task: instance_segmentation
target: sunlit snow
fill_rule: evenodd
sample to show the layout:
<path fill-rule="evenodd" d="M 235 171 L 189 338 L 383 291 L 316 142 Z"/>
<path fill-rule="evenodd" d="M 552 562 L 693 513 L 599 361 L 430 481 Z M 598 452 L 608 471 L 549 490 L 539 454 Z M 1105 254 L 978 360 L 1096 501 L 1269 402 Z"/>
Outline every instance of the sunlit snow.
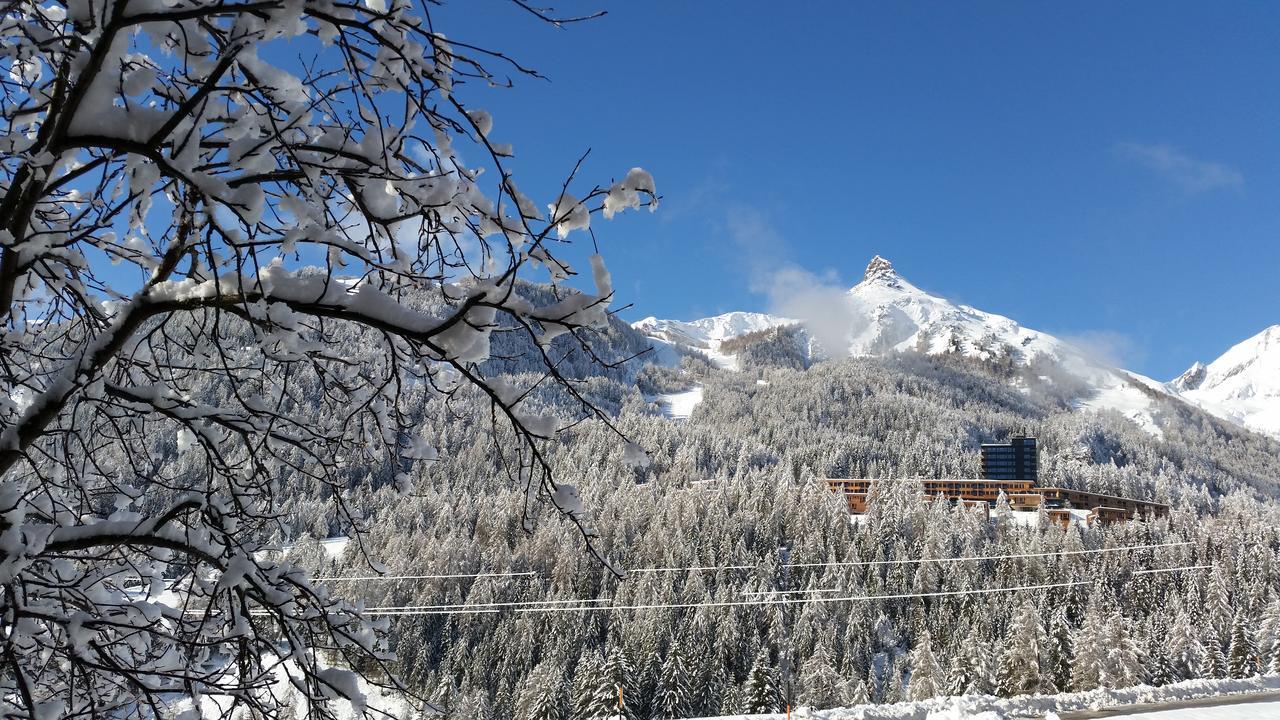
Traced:
<path fill-rule="evenodd" d="M 684 392 L 646 396 L 646 400 L 657 403 L 664 416 L 673 420 L 688 420 L 695 407 L 703 400 L 703 386 L 697 386 Z"/>

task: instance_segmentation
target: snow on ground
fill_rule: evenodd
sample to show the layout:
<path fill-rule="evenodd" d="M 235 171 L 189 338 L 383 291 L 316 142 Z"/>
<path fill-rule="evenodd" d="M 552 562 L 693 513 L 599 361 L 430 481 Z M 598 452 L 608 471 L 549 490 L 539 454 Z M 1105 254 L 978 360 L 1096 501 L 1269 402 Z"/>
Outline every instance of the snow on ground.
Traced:
<path fill-rule="evenodd" d="M 1096 391 L 1094 395 L 1076 403 L 1076 409 L 1113 410 L 1125 416 L 1146 432 L 1156 437 L 1163 437 L 1163 433 L 1156 421 L 1152 397 L 1137 386 L 1140 384 L 1163 394 L 1168 394 L 1167 390 L 1154 381 L 1139 375 L 1122 371 L 1114 371 L 1114 377 L 1107 378 L 1104 373 L 1096 373 L 1093 381 Z"/>
<path fill-rule="evenodd" d="M 1107 716 L 1130 720 L 1274 720 L 1280 717 L 1280 701 L 1267 701 L 1269 702 L 1241 703 L 1208 707 L 1193 707 L 1118 715 Z"/>
<path fill-rule="evenodd" d="M 664 416 L 673 420 L 688 420 L 693 410 L 703 400 L 703 387 L 699 385 L 689 390 L 677 393 L 661 394 L 650 396 L 645 396 L 646 402 L 656 402 Z"/>
<path fill-rule="evenodd" d="M 342 555 L 348 543 L 349 539 L 345 536 L 339 536 L 321 540 L 320 543 L 327 556 L 330 560 L 336 560 Z"/>
<path fill-rule="evenodd" d="M 971 696 L 884 705 L 868 705 L 822 710 L 800 707 L 792 713 L 793 720 L 997 720 L 1052 717 L 1051 713 L 1061 714 L 1136 704 L 1173 702 L 1192 699 L 1280 691 L 1280 675 L 1236 680 L 1192 680 L 1161 687 L 1141 685 L 1122 689 L 1101 688 L 1086 692 L 999 698 L 991 696 Z M 1152 720 L 1187 720 L 1191 718 L 1242 718 L 1277 718 L 1280 714 L 1270 712 L 1280 701 L 1224 706 L 1223 711 L 1233 710 L 1241 714 L 1209 715 L 1213 707 L 1186 708 L 1177 710 L 1182 715 L 1110 715 L 1106 717 Z M 691 720 L 785 720 L 785 714 L 771 714 L 723 716 Z M 1151 711 L 1144 708 L 1138 713 L 1158 713 L 1167 711 Z M 1253 707 L 1263 714 L 1242 714 L 1254 712 Z"/>

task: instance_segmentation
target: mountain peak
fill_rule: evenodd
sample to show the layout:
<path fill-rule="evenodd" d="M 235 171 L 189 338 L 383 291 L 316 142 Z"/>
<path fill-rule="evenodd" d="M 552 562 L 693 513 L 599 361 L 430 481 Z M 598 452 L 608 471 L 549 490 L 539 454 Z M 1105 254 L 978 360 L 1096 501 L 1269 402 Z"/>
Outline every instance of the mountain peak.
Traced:
<path fill-rule="evenodd" d="M 888 260 L 876 254 L 871 260 L 866 268 L 862 282 L 866 283 L 876 281 L 891 285 L 896 285 L 900 279 L 892 263 Z"/>
<path fill-rule="evenodd" d="M 1198 389 L 1203 383 L 1207 374 L 1207 367 L 1202 363 L 1197 361 L 1190 368 L 1177 378 L 1170 383 L 1177 391 L 1182 392 Z"/>

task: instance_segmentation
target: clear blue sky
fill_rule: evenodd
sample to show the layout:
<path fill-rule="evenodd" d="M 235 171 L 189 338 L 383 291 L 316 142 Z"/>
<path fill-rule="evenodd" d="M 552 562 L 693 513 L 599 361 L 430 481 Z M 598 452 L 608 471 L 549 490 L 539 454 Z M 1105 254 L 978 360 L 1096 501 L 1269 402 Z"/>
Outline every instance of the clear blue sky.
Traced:
<path fill-rule="evenodd" d="M 585 175 L 604 180 L 638 164 L 652 171 L 666 202 L 656 215 L 636 214 L 596 226 L 622 302 L 636 303 L 631 321 L 649 314 L 686 320 L 732 310 L 769 310 L 760 279 L 773 267 L 797 265 L 845 287 L 857 282 L 869 257 L 882 253 L 920 287 L 1054 334 L 1100 338 L 1115 345 L 1126 366 L 1163 380 L 1280 320 L 1280 3 L 1085 2 L 603 2 L 606 18 L 561 29 L 542 26 L 496 0 L 454 2 L 436 15 L 437 26 L 452 38 L 488 43 L 543 71 L 551 82 L 519 79 L 514 90 L 470 91 L 464 96 L 495 113 L 494 140 L 514 143 L 520 186 L 547 203 L 581 151 L 592 148 Z M 564 12 L 593 6 L 561 1 Z"/>

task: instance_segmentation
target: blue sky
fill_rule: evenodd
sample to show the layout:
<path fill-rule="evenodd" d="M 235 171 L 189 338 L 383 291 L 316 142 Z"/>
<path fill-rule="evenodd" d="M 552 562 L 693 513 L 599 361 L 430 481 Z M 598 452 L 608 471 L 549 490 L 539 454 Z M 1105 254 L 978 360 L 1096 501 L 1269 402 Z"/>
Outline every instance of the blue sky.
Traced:
<path fill-rule="evenodd" d="M 699 2 L 605 3 L 606 18 L 560 29 L 541 25 L 497 0 L 455 2 L 436 14 L 437 27 L 455 39 L 487 43 L 542 71 L 551 81 L 519 79 L 513 90 L 468 89 L 462 97 L 495 113 L 494 140 L 515 144 L 514 170 L 522 188 L 547 203 L 582 150 L 592 149 L 584 175 L 605 182 L 637 164 L 653 172 L 665 201 L 657 214 L 632 214 L 596 227 L 622 303 L 635 303 L 631 321 L 649 314 L 686 320 L 732 310 L 769 310 L 768 273 L 795 265 L 841 287 L 855 284 L 872 254 L 886 255 L 917 286 L 1046 331 L 1106 345 L 1129 368 L 1168 380 L 1196 360 L 1207 360 L 1280 319 L 1280 3 L 1085 2 Z M 561 2 L 564 12 L 592 6 Z"/>

